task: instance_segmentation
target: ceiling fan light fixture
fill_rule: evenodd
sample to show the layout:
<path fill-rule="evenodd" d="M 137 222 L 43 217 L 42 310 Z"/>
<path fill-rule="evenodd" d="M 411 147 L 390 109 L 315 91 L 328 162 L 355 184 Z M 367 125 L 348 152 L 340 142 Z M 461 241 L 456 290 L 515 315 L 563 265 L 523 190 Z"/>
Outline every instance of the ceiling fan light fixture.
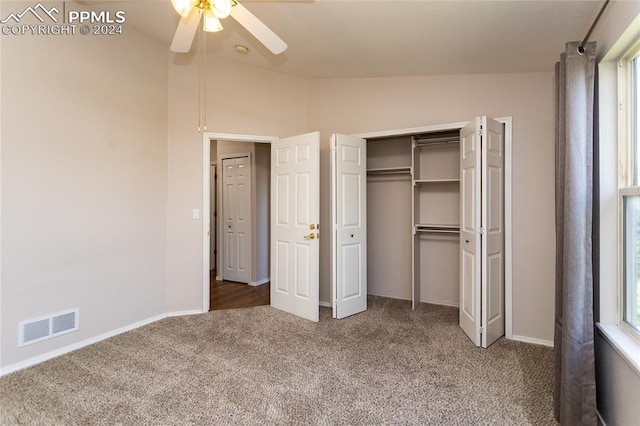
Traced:
<path fill-rule="evenodd" d="M 218 19 L 223 19 L 229 16 L 231 12 L 232 5 L 230 0 L 210 0 L 211 9 Z"/>
<path fill-rule="evenodd" d="M 207 9 L 204 14 L 203 30 L 207 32 L 220 32 L 223 28 L 219 20 L 211 9 Z"/>
<path fill-rule="evenodd" d="M 198 4 L 198 0 L 171 0 L 173 6 L 176 11 L 183 17 L 187 17 L 192 8 Z"/>

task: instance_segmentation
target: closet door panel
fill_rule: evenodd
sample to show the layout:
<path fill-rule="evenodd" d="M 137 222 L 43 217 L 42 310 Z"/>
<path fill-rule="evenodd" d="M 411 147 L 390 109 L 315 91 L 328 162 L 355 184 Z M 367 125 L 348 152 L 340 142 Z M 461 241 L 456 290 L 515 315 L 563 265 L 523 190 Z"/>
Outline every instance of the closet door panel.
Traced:
<path fill-rule="evenodd" d="M 505 317 L 504 312 L 504 187 L 504 125 L 486 117 L 482 117 L 484 150 L 482 154 L 484 189 L 482 194 L 483 200 L 482 222 L 485 227 L 485 234 L 482 248 L 484 269 L 482 290 L 483 308 L 483 323 L 485 331 L 482 337 L 482 346 L 487 347 L 504 334 Z"/>
<path fill-rule="evenodd" d="M 462 329 L 478 347 L 481 342 L 481 298 L 479 292 L 481 281 L 481 261 L 480 214 L 481 156 L 479 138 L 480 124 L 479 120 L 474 120 L 461 130 L 460 139 L 461 184 L 460 211 L 460 253 L 460 299 L 459 322 Z"/>
<path fill-rule="evenodd" d="M 367 236 L 366 213 L 367 198 L 366 193 L 366 143 L 363 139 L 342 135 L 332 135 L 332 230 L 332 266 L 333 314 L 334 318 L 343 318 L 366 310 L 367 305 L 366 254 Z"/>
<path fill-rule="evenodd" d="M 344 266 L 342 270 L 342 281 L 344 284 L 342 287 L 342 294 L 338 297 L 344 301 L 362 296 L 362 291 L 360 272 L 363 259 L 362 258 L 362 244 L 349 244 L 342 247 L 341 256 L 341 261 Z"/>

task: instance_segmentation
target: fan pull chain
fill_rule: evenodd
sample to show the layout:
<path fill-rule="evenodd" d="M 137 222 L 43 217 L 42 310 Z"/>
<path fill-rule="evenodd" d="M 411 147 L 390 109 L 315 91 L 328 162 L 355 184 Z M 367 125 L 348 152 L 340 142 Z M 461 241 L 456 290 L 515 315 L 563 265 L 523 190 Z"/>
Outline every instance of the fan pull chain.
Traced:
<path fill-rule="evenodd" d="M 197 55 L 198 57 L 198 126 L 197 130 L 200 134 L 201 130 L 201 126 L 202 116 L 201 111 L 202 105 L 201 96 L 202 98 L 201 91 L 202 79 L 201 42 L 202 36 L 200 31 L 198 37 Z"/>
<path fill-rule="evenodd" d="M 203 89 L 204 97 L 203 107 L 204 111 L 203 117 L 204 127 L 204 131 L 207 132 L 207 38 L 206 33 L 202 30 L 203 44 L 203 59 L 204 57 L 203 65 L 204 81 L 203 79 L 204 91 Z"/>

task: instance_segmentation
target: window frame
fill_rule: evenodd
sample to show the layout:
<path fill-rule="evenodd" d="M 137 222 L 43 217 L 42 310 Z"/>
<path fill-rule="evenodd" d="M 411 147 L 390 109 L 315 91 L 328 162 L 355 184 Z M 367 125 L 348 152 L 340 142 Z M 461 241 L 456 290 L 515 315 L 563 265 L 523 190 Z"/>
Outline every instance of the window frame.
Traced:
<path fill-rule="evenodd" d="M 626 29 L 622 30 L 617 39 L 610 45 L 605 45 L 605 52 L 603 56 L 598 58 L 597 87 L 598 153 L 598 174 L 593 178 L 598 180 L 598 197 L 593 201 L 598 203 L 599 239 L 598 279 L 599 285 L 597 295 L 599 307 L 596 326 L 600 335 L 630 367 L 634 373 L 640 376 L 640 342 L 621 324 L 620 303 L 622 293 L 621 278 L 621 265 L 622 248 L 620 244 L 621 227 L 620 208 L 621 171 L 622 166 L 629 162 L 621 163 L 622 151 L 626 146 L 621 143 L 621 136 L 626 142 L 628 134 L 621 125 L 621 112 L 619 78 L 621 73 L 620 62 L 629 56 L 640 39 L 640 12 L 630 22 Z M 629 80 L 626 74 L 624 82 Z"/>
<path fill-rule="evenodd" d="M 621 57 L 617 62 L 618 68 L 617 76 L 618 132 L 618 229 L 617 236 L 618 248 L 617 313 L 617 325 L 633 339 L 640 344 L 640 323 L 638 329 L 625 320 L 625 305 L 628 299 L 628 289 L 626 279 L 628 268 L 627 261 L 628 255 L 625 249 L 625 242 L 627 238 L 625 226 L 625 198 L 633 196 L 640 196 L 640 140 L 636 140 L 637 123 L 635 116 L 640 105 L 633 105 L 634 97 L 633 92 L 640 82 L 635 79 L 634 72 L 634 60 L 636 61 L 635 66 L 640 68 L 640 40 L 631 46 Z M 636 306 L 636 310 L 640 310 L 640 306 Z M 635 100 L 640 103 L 640 98 Z"/>
<path fill-rule="evenodd" d="M 619 214 L 619 233 L 618 240 L 620 257 L 619 255 L 620 270 L 618 284 L 618 294 L 617 325 L 620 327 L 640 344 L 640 329 L 637 329 L 627 322 L 625 318 L 626 306 L 628 302 L 625 296 L 627 289 L 626 277 L 632 267 L 627 260 L 630 255 L 625 250 L 626 242 L 629 234 L 629 230 L 625 229 L 626 217 L 625 198 L 638 196 L 640 198 L 640 186 L 635 186 L 619 189 L 619 204 L 618 208 Z M 640 307 L 636 306 L 636 312 Z"/>

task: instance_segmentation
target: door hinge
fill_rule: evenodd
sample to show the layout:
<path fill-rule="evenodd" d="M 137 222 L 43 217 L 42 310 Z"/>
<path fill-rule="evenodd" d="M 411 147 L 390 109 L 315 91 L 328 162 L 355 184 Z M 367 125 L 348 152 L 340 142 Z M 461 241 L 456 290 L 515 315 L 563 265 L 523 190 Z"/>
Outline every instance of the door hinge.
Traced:
<path fill-rule="evenodd" d="M 485 229 L 484 227 L 480 227 L 479 229 L 479 233 L 480 235 L 484 235 L 485 233 Z"/>
<path fill-rule="evenodd" d="M 485 333 L 485 329 L 484 327 L 480 327 L 480 334 L 484 335 Z"/>
<path fill-rule="evenodd" d="M 484 136 L 484 131 L 482 128 L 478 130 L 478 136 L 482 136 L 480 137 Z"/>

